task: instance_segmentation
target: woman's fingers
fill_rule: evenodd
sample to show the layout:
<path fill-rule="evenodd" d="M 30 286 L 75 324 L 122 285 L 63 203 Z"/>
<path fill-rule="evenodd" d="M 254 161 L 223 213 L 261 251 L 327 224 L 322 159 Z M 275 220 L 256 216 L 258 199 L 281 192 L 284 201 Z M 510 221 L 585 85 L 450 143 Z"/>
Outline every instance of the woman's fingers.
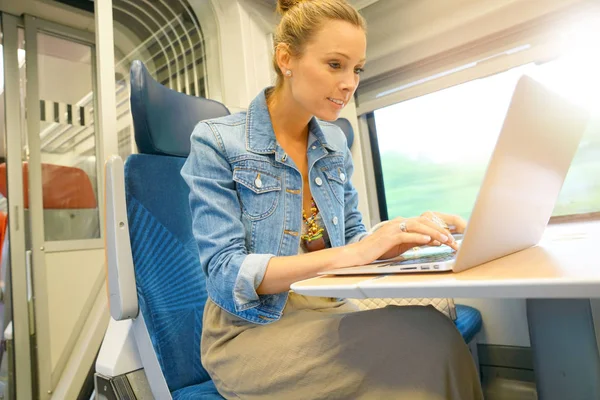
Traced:
<path fill-rule="evenodd" d="M 466 221 L 461 217 L 457 215 L 449 214 L 438 212 L 432 212 L 447 223 L 446 224 L 454 226 L 453 232 L 458 233 L 464 233 L 466 226 Z"/>
<path fill-rule="evenodd" d="M 434 241 L 445 244 L 457 250 L 457 245 L 452 236 L 449 232 L 429 220 L 425 218 L 412 218 L 401 221 L 398 226 L 400 230 L 405 233 L 409 233 L 416 232 L 429 237 Z M 401 239 L 403 243 L 407 243 L 403 236 Z"/>
<path fill-rule="evenodd" d="M 413 229 L 416 231 L 422 232 L 432 237 L 433 239 L 445 244 L 448 244 L 454 241 L 451 234 L 446 230 L 426 219 L 420 219 L 414 223 L 415 228 Z"/>
<path fill-rule="evenodd" d="M 424 216 L 414 219 L 406 220 L 406 223 L 410 223 L 411 231 L 417 231 L 422 232 L 430 236 L 435 240 L 441 243 L 447 245 L 455 250 L 458 250 L 458 245 L 455 240 L 451 233 L 446 229 L 438 224 L 432 221 L 426 216 Z"/>
<path fill-rule="evenodd" d="M 414 233 L 410 232 L 408 233 L 402 232 L 400 235 L 401 244 L 423 244 L 421 245 L 427 244 L 432 240 L 431 236 L 422 234 L 420 233 Z"/>
<path fill-rule="evenodd" d="M 414 246 L 431 245 L 436 246 L 447 245 L 453 249 L 458 251 L 458 245 L 449 230 L 439 224 L 430 219 L 436 215 L 430 212 L 420 217 L 408 218 L 396 218 L 378 226 L 379 229 L 373 230 L 372 235 L 367 239 L 361 242 L 372 242 L 370 249 L 380 248 L 384 250 L 381 254 L 377 254 L 375 258 L 379 258 L 382 254 L 395 253 L 389 257 L 398 255 Z M 391 251 L 396 248 L 396 252 Z"/>
<path fill-rule="evenodd" d="M 435 230 L 440 233 L 441 237 L 436 237 L 441 243 L 446 244 L 454 248 L 452 245 L 457 243 L 450 231 L 446 228 L 440 226 L 440 224 L 433 221 L 426 217 L 421 217 L 423 218 L 419 221 L 423 224 Z"/>
<path fill-rule="evenodd" d="M 431 211 L 426 211 L 428 212 L 423 213 L 420 218 L 422 219 L 426 219 L 433 222 L 434 223 L 438 226 L 444 229 L 449 231 L 449 228 L 447 222 L 435 213 Z"/>

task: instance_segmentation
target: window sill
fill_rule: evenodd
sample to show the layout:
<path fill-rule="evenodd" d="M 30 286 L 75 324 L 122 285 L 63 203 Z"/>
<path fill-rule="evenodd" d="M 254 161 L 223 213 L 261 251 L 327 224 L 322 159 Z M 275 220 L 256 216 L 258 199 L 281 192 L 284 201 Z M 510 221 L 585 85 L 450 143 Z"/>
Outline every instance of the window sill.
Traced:
<path fill-rule="evenodd" d="M 550 218 L 549 225 L 556 225 L 560 224 L 581 222 L 598 221 L 600 220 L 600 212 L 591 212 L 593 213 L 588 213 L 569 215 L 558 216 L 554 216 Z"/>

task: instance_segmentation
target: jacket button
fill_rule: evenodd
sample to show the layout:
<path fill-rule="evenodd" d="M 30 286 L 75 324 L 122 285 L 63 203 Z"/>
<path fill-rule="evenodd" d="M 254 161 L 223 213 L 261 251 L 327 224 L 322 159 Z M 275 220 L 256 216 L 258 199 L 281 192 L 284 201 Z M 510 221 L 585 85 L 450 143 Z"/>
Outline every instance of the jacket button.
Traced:
<path fill-rule="evenodd" d="M 315 180 L 315 182 L 317 186 L 321 186 L 322 184 L 323 183 L 321 178 L 319 177 L 318 176 Z"/>
<path fill-rule="evenodd" d="M 318 147 L 314 145 L 312 147 L 313 151 L 314 150 Z"/>
<path fill-rule="evenodd" d="M 337 225 L 338 224 L 338 220 L 337 216 L 334 216 L 332 221 L 334 225 Z"/>
<path fill-rule="evenodd" d="M 256 178 L 254 184 L 255 182 L 255 186 L 260 189 L 263 185 L 262 186 L 262 182 L 260 178 Z"/>
<path fill-rule="evenodd" d="M 341 182 L 345 182 L 346 177 L 344 173 L 340 173 L 340 179 L 343 181 Z"/>
<path fill-rule="evenodd" d="M 287 154 L 285 154 L 282 156 L 282 160 L 280 161 L 285 162 L 287 159 Z"/>

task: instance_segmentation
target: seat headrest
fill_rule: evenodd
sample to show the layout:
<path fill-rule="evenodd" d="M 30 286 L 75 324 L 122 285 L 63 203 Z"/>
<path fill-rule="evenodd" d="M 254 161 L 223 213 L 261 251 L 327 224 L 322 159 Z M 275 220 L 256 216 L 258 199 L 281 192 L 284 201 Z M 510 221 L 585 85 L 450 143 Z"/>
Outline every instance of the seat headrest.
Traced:
<path fill-rule="evenodd" d="M 354 137 L 354 132 L 351 124 L 349 120 L 345 118 L 339 118 L 335 121 L 333 121 L 333 123 L 341 128 L 346 137 L 347 141 L 348 148 L 351 148 L 353 143 Z"/>
<path fill-rule="evenodd" d="M 132 64 L 130 72 L 131 84 L 131 109 L 134 125 L 136 143 L 140 153 L 148 154 L 187 157 L 190 151 L 190 137 L 195 126 L 199 121 L 229 115 L 228 109 L 222 104 L 216 101 L 184 94 L 170 89 L 162 85 L 153 79 L 144 65 L 141 61 L 135 60 Z"/>

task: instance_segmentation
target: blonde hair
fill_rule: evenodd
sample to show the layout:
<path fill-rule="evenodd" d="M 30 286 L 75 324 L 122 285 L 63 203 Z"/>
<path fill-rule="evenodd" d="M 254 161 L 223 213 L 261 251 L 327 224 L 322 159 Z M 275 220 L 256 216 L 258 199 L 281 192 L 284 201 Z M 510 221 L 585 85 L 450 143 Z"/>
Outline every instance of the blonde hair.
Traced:
<path fill-rule="evenodd" d="M 329 20 L 339 20 L 348 22 L 353 25 L 366 31 L 366 23 L 364 19 L 355 8 L 348 4 L 346 0 L 277 0 L 277 12 L 281 14 L 282 18 L 276 29 L 274 40 L 273 66 L 277 75 L 276 90 L 283 85 L 283 75 L 277 62 L 276 51 L 280 44 L 287 45 L 289 53 L 294 56 L 301 56 L 305 46 L 322 26 Z"/>

